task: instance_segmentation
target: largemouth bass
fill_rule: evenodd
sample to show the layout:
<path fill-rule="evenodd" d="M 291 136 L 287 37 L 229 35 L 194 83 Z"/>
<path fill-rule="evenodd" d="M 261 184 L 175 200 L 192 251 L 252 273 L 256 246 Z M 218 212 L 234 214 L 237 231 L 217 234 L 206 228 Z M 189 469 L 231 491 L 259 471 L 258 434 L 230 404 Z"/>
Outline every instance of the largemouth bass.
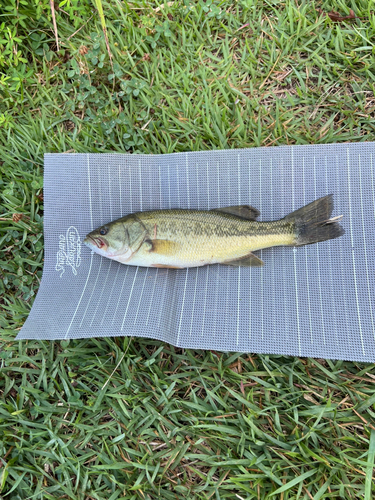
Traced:
<path fill-rule="evenodd" d="M 104 225 L 89 233 L 83 242 L 95 252 L 106 257 L 128 265 L 164 268 L 187 268 L 219 263 L 235 266 L 260 266 L 265 263 L 251 252 L 273 246 L 300 246 L 336 238 L 344 234 L 344 230 L 338 222 L 341 217 L 330 218 L 333 210 L 333 200 L 331 194 L 315 201 L 277 221 L 259 222 L 255 219 L 260 215 L 258 210 L 248 205 L 227 207 L 206 211 L 185 209 L 158 210 L 134 213 Z"/>

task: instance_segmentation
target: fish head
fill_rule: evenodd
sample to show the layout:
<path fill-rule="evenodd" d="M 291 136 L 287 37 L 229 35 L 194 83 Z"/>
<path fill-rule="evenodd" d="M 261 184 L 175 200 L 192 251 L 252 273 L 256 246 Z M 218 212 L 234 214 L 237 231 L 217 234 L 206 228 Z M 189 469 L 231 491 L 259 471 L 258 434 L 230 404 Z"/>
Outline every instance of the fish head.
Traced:
<path fill-rule="evenodd" d="M 117 260 L 118 255 L 125 256 L 130 253 L 129 234 L 123 222 L 116 221 L 103 225 L 87 234 L 83 242 L 92 250 L 100 255 Z"/>
<path fill-rule="evenodd" d="M 143 242 L 147 235 L 147 230 L 140 220 L 134 215 L 129 215 L 125 217 L 104 225 L 92 231 L 85 237 L 84 242 L 88 247 L 96 253 L 105 257 L 124 263 L 128 262 Z"/>

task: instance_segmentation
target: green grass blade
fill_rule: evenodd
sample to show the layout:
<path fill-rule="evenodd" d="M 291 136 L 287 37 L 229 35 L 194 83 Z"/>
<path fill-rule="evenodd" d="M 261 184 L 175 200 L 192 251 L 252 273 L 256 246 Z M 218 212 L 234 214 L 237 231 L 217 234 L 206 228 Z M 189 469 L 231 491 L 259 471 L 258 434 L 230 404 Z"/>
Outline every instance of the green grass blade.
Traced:
<path fill-rule="evenodd" d="M 367 461 L 366 473 L 365 488 L 365 500 L 370 500 L 375 496 L 373 495 L 374 489 L 373 472 L 374 468 L 375 454 L 375 430 L 371 430 L 370 438 L 368 454 Z"/>
<path fill-rule="evenodd" d="M 310 470 L 301 475 L 296 477 L 292 480 L 285 484 L 269 495 L 270 497 L 287 491 L 290 490 L 296 485 L 302 482 L 313 475 L 316 474 L 316 470 Z"/>
<path fill-rule="evenodd" d="M 112 55 L 108 38 L 108 34 L 106 25 L 106 21 L 102 4 L 102 0 L 94 0 L 95 5 L 98 11 L 101 24 L 103 32 L 105 39 L 107 50 L 109 57 L 111 65 L 112 65 Z"/>

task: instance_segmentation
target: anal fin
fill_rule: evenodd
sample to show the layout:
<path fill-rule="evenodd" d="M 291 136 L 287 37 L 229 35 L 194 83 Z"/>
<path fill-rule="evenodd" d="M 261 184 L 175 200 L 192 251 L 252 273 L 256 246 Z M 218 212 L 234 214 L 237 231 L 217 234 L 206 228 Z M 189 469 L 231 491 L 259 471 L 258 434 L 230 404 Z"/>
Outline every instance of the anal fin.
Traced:
<path fill-rule="evenodd" d="M 222 264 L 223 264 L 240 267 L 259 267 L 264 265 L 264 262 L 262 260 L 252 253 L 250 253 L 238 259 L 230 260 L 222 262 Z"/>

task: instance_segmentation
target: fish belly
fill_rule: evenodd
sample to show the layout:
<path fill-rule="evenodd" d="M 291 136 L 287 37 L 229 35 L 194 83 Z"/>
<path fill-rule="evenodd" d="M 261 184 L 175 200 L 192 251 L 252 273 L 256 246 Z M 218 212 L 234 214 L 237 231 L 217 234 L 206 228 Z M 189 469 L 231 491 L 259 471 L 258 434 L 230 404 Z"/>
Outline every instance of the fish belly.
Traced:
<path fill-rule="evenodd" d="M 232 260 L 236 260 L 247 255 L 253 251 L 272 246 L 279 245 L 290 244 L 290 238 L 283 235 L 268 237 L 264 236 L 252 237 L 210 238 L 188 238 L 184 241 L 179 243 L 178 247 L 171 253 L 159 253 L 140 248 L 140 250 L 126 263 L 130 265 L 152 267 L 172 267 L 177 268 L 198 267 L 210 264 L 224 263 Z"/>

